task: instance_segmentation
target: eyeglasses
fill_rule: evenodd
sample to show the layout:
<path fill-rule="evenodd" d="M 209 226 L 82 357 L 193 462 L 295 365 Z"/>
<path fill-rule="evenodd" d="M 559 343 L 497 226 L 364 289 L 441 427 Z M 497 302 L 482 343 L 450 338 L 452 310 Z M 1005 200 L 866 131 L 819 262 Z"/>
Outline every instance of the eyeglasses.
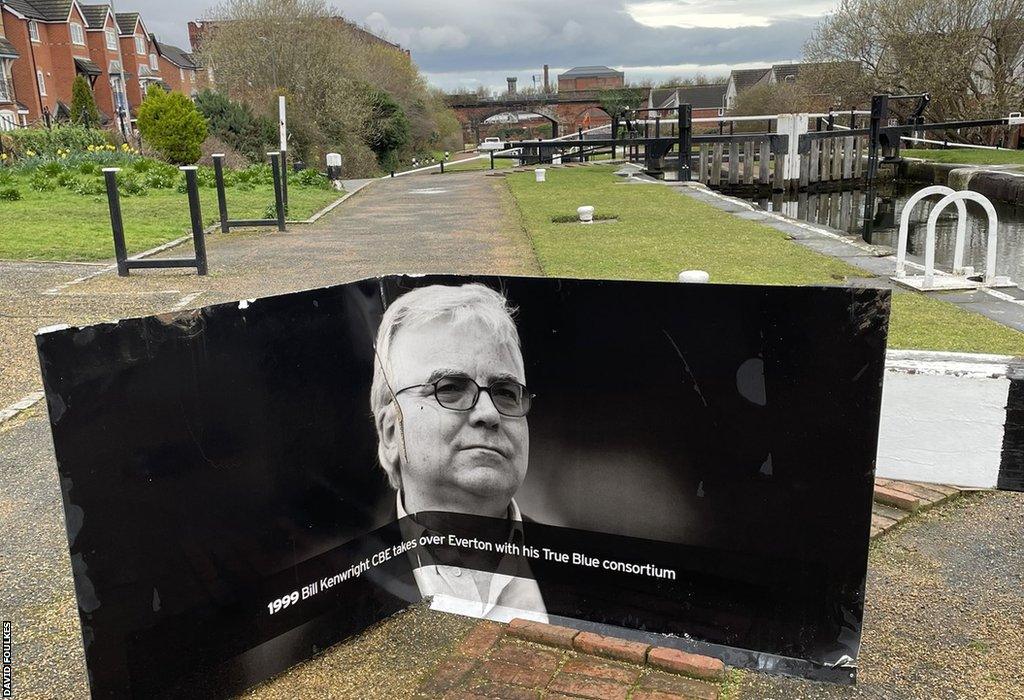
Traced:
<path fill-rule="evenodd" d="M 469 377 L 453 376 L 445 376 L 433 382 L 409 386 L 395 392 L 395 396 L 407 390 L 429 386 L 433 389 L 432 393 L 438 404 L 447 409 L 459 411 L 468 411 L 476 406 L 481 392 L 486 391 L 499 414 L 511 417 L 524 417 L 529 413 L 534 395 L 530 394 L 526 386 L 511 380 L 499 380 L 486 387 L 482 387 Z"/>

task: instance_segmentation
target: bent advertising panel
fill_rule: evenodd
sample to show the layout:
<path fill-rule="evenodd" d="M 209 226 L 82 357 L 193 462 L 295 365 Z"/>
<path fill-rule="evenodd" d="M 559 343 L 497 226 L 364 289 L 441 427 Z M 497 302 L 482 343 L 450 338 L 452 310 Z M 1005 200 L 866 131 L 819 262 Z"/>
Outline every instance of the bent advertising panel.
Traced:
<path fill-rule="evenodd" d="M 837 682 L 853 682 L 860 635 L 890 293 L 874 289 L 708 285 L 506 277 L 394 276 L 189 311 L 40 333 L 37 337 L 63 495 L 70 550 L 92 692 L 101 697 L 223 696 L 250 686 L 424 598 L 437 610 L 503 621 L 518 617 L 582 626 L 718 656 L 730 663 Z"/>

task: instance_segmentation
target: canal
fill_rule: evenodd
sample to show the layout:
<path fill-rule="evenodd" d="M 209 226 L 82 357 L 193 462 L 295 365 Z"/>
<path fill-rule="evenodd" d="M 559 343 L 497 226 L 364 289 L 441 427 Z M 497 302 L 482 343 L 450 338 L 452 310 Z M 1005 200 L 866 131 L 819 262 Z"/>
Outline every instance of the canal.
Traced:
<path fill-rule="evenodd" d="M 828 226 L 852 235 L 862 235 L 864 219 L 864 193 L 861 189 L 830 192 L 789 194 L 749 200 L 764 210 L 779 212 L 795 219 Z M 1018 286 L 1024 285 L 1024 205 L 1017 206 L 994 203 L 998 215 L 997 274 L 1009 276 Z M 920 183 L 898 183 L 885 186 L 877 193 L 872 243 L 896 248 L 899 217 L 908 198 L 925 184 Z M 979 205 L 969 202 L 967 206 L 969 216 L 965 262 L 980 272 L 984 270 L 987 238 L 987 218 Z M 956 222 L 956 208 L 950 205 L 940 218 L 936 230 L 936 267 L 950 272 L 953 258 Z M 923 264 L 927 218 L 933 206 L 941 198 L 937 196 L 918 203 L 910 220 L 908 258 Z"/>

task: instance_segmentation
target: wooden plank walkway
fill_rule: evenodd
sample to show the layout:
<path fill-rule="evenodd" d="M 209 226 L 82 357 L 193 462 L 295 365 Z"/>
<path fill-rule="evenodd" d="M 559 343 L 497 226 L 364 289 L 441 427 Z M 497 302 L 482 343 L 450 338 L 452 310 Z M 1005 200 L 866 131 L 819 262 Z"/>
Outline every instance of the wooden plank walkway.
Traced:
<path fill-rule="evenodd" d="M 964 492 L 952 486 L 936 484 L 927 484 L 878 478 L 875 482 L 871 532 L 871 538 L 879 536 L 916 513 L 959 497 Z"/>

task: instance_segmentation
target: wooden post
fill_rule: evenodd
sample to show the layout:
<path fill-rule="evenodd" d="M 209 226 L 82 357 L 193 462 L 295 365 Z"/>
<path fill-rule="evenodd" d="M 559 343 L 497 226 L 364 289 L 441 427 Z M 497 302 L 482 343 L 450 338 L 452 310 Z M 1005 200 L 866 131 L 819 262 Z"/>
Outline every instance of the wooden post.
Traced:
<path fill-rule="evenodd" d="M 811 185 L 819 181 L 820 169 L 820 161 L 821 141 L 818 139 L 812 139 L 810 143 L 808 181 Z"/>
<path fill-rule="evenodd" d="M 787 153 L 775 153 L 775 162 L 773 190 L 782 191 L 786 189 L 787 185 L 785 181 L 785 165 Z"/>
<path fill-rule="evenodd" d="M 752 141 L 748 141 L 743 143 L 743 182 L 748 185 L 753 183 L 754 169 L 754 145 Z"/>
<path fill-rule="evenodd" d="M 853 174 L 854 178 L 860 179 L 862 175 L 863 140 L 861 137 L 855 137 L 854 140 L 853 167 Z"/>
<path fill-rule="evenodd" d="M 826 182 L 831 180 L 832 165 L 832 159 L 833 155 L 832 151 L 833 139 L 823 139 L 821 142 L 820 165 L 820 181 Z"/>
<path fill-rule="evenodd" d="M 767 185 L 770 184 L 770 143 L 767 139 L 762 141 L 759 146 L 759 171 L 758 180 L 759 184 Z"/>
<path fill-rule="evenodd" d="M 800 154 L 800 172 L 799 187 L 806 188 L 809 182 L 810 160 L 810 152 Z"/>
<path fill-rule="evenodd" d="M 720 142 L 715 142 L 713 146 L 712 170 L 710 180 L 710 184 L 715 186 L 720 185 L 721 179 L 721 171 L 723 156 L 723 144 Z"/>
<path fill-rule="evenodd" d="M 833 155 L 831 176 L 833 180 L 840 180 L 842 177 L 844 146 L 846 139 L 837 137 L 838 138 L 831 139 L 833 143 L 832 147 Z"/>
<path fill-rule="evenodd" d="M 844 180 L 848 180 L 852 178 L 853 170 L 853 155 L 854 137 L 847 137 L 843 139 L 843 167 L 842 176 Z"/>
<path fill-rule="evenodd" d="M 739 148 L 739 143 L 734 141 L 729 144 L 729 157 L 728 180 L 729 184 L 737 184 L 739 181 L 739 169 L 740 165 Z"/>
<path fill-rule="evenodd" d="M 709 151 L 708 143 L 701 143 L 699 147 L 699 171 L 698 180 L 702 183 L 707 184 L 709 177 L 708 161 Z"/>

